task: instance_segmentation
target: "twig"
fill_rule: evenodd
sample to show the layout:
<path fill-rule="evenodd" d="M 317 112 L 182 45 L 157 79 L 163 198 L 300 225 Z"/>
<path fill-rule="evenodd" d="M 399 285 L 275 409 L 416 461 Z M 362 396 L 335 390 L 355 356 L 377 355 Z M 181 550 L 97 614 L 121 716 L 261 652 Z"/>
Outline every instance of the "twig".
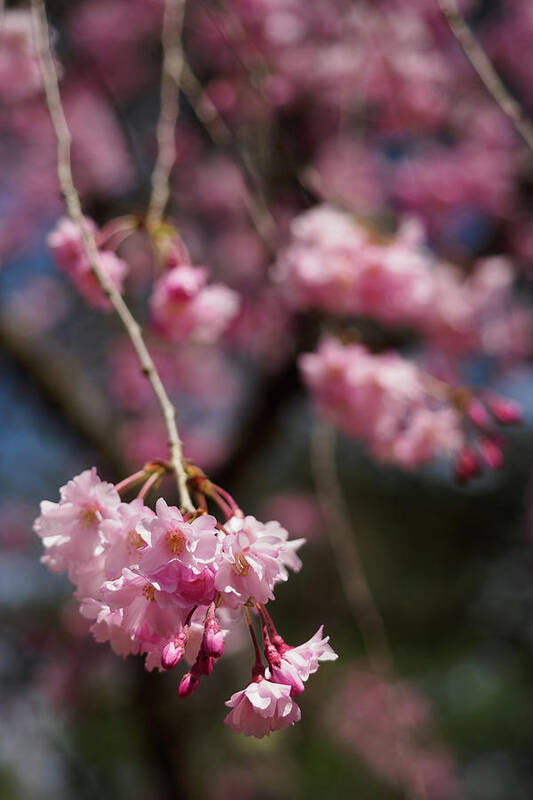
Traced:
<path fill-rule="evenodd" d="M 475 37 L 458 7 L 456 0 L 437 0 L 438 5 L 452 32 L 487 90 L 501 109 L 511 121 L 517 131 L 532 152 L 533 150 L 533 123 L 528 119 L 518 101 L 511 95 L 493 66 L 488 56 Z"/>
<path fill-rule="evenodd" d="M 170 193 L 169 186 L 170 174 L 176 158 L 175 130 L 179 112 L 179 93 L 183 63 L 182 34 L 185 0 L 166 0 L 162 34 L 163 61 L 161 83 L 160 113 L 157 128 L 158 153 L 152 176 L 152 189 L 147 216 L 147 226 L 150 231 L 161 222 Z"/>
<path fill-rule="evenodd" d="M 134 347 L 143 371 L 150 383 L 161 408 L 169 438 L 170 461 L 175 472 L 181 504 L 185 511 L 195 510 L 188 491 L 186 474 L 183 462 L 183 449 L 176 425 L 176 412 L 167 394 L 157 370 L 144 341 L 141 329 L 119 292 L 101 267 L 98 250 L 94 237 L 88 228 L 83 214 L 79 195 L 74 184 L 71 166 L 71 137 L 60 96 L 57 73 L 50 47 L 47 17 L 43 0 L 32 0 L 32 16 L 48 110 L 57 141 L 58 178 L 70 218 L 79 227 L 91 270 L 117 313 Z"/>
<path fill-rule="evenodd" d="M 363 567 L 355 535 L 349 520 L 349 516 L 341 486 L 338 478 L 335 461 L 335 431 L 324 423 L 316 422 L 312 430 L 311 443 L 311 463 L 318 499 L 326 522 L 325 526 L 335 558 L 345 597 L 362 633 L 368 654 L 378 673 L 390 679 L 393 673 L 392 658 L 383 620 L 372 595 Z"/>
<path fill-rule="evenodd" d="M 186 59 L 183 64 L 182 81 L 183 90 L 198 119 L 202 124 L 215 145 L 226 147 L 233 145 L 235 138 L 216 106 L 205 92 L 199 80 Z M 262 187 L 262 183 L 254 164 L 247 150 L 237 143 L 236 150 L 248 182 L 253 187 L 253 191 L 247 191 L 244 199 L 248 214 L 258 234 L 268 249 L 271 255 L 275 254 L 274 238 L 277 226 L 266 201 Z"/>

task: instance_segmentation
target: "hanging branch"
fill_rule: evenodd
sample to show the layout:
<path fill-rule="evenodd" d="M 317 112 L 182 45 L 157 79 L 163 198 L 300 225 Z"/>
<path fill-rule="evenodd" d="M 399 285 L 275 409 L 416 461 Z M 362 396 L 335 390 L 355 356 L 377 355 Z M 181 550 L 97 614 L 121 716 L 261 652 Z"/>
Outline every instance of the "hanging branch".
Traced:
<path fill-rule="evenodd" d="M 487 90 L 504 113 L 510 120 L 519 134 L 533 153 L 533 123 L 528 119 L 518 101 L 511 95 L 493 66 L 488 56 L 475 37 L 458 7 L 456 0 L 437 0 L 438 5 L 452 32 Z"/>
<path fill-rule="evenodd" d="M 356 539 L 350 522 L 345 500 L 337 473 L 335 459 L 335 431 L 330 427 L 317 421 L 312 429 L 311 446 L 311 464 L 318 498 L 325 521 L 325 527 L 335 559 L 345 597 L 354 617 L 360 628 L 369 657 L 378 673 L 389 680 L 393 674 L 392 658 L 383 620 L 372 595 L 363 567 Z"/>
<path fill-rule="evenodd" d="M 183 61 L 182 36 L 185 0 L 166 0 L 162 34 L 163 63 L 161 81 L 160 112 L 157 128 L 158 153 L 152 176 L 152 188 L 146 220 L 148 231 L 152 230 L 160 224 L 167 204 L 170 192 L 169 185 L 170 174 L 176 160 L 176 125 L 179 113 L 179 96 Z"/>
<path fill-rule="evenodd" d="M 57 73 L 50 47 L 48 23 L 43 0 L 32 0 L 32 16 L 47 106 L 57 142 L 58 178 L 70 219 L 79 227 L 85 251 L 92 271 L 120 319 L 135 349 L 143 372 L 148 379 L 161 408 L 169 438 L 170 461 L 176 476 L 181 505 L 187 512 L 194 509 L 187 487 L 187 478 L 183 460 L 183 449 L 176 423 L 176 412 L 167 394 L 157 370 L 144 341 L 141 329 L 122 297 L 101 266 L 98 249 L 93 235 L 87 226 L 82 210 L 80 197 L 73 180 L 71 164 L 71 136 L 65 116 L 59 89 Z"/>

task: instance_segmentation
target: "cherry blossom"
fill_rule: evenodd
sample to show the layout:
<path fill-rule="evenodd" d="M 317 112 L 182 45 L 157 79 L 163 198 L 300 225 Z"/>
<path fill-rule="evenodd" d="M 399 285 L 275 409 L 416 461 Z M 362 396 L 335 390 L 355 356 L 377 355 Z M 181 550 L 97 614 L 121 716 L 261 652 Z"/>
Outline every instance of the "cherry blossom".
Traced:
<path fill-rule="evenodd" d="M 299 721 L 302 713 L 290 695 L 290 689 L 288 685 L 276 683 L 261 678 L 251 683 L 243 690 L 234 694 L 225 704 L 233 709 L 226 717 L 224 721 L 235 733 L 241 733 L 259 738 L 269 735 L 272 731 L 284 729 Z"/>

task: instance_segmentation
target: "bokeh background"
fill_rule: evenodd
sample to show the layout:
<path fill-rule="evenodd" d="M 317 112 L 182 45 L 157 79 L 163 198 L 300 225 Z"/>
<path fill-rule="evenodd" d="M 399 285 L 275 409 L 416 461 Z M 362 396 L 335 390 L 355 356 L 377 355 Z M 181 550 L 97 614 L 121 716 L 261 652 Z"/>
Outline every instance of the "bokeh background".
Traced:
<path fill-rule="evenodd" d="M 259 800 L 331 797 L 526 800 L 533 796 L 533 581 L 531 496 L 533 385 L 527 340 L 500 370 L 482 355 L 467 362 L 472 383 L 488 383 L 522 403 L 525 423 L 509 434 L 504 467 L 463 488 L 455 485 L 449 463 L 439 462 L 412 472 L 376 463 L 358 442 L 339 437 L 339 474 L 369 584 L 384 620 L 397 677 L 391 701 L 370 666 L 357 623 L 345 599 L 314 488 L 309 452 L 313 413 L 295 363 L 295 354 L 314 346 L 320 321 L 291 313 L 274 293 L 268 277 L 272 256 L 250 223 L 245 202 L 247 180 L 242 153 L 250 153 L 282 238 L 293 215 L 326 198 L 388 230 L 402 213 L 417 213 L 435 251 L 467 268 L 477 256 L 505 253 L 513 259 L 518 297 L 530 305 L 533 240 L 531 236 L 531 157 L 472 72 L 431 0 L 362 2 L 305 0 L 194 2 L 186 13 L 185 41 L 187 56 L 228 129 L 214 145 L 185 93 L 177 133 L 178 159 L 172 182 L 172 212 L 197 263 L 208 263 L 214 274 L 242 292 L 246 302 L 238 325 L 217 348 L 176 348 L 152 337 L 152 345 L 183 424 L 187 453 L 259 519 L 278 518 L 295 536 L 306 535 L 302 571 L 277 591 L 276 617 L 288 641 L 305 641 L 323 622 L 340 659 L 321 668 L 301 700 L 303 723 L 260 741 L 234 736 L 223 723 L 224 701 L 247 679 L 250 652 L 237 646 L 191 699 L 178 700 L 176 674 L 145 673 L 140 658 L 120 659 L 90 637 L 65 577 L 49 574 L 40 563 L 41 544 L 31 530 L 40 499 L 56 500 L 59 486 L 94 463 L 102 477 L 115 482 L 148 458 L 164 454 L 164 434 L 116 319 L 91 310 L 56 270 L 44 239 L 62 212 L 55 174 L 54 146 L 40 95 L 19 93 L 13 73 L 5 79 L 0 39 L 0 623 L 0 799 L 90 798 Z M 146 205 L 158 110 L 161 4 L 158 0 L 87 0 L 48 3 L 66 107 L 74 136 L 74 165 L 86 209 L 99 223 Z M 533 17 L 528 0 L 472 1 L 461 6 L 513 92 L 532 111 Z M 144 322 L 152 269 L 146 244 L 139 235 L 123 248 L 131 270 L 128 299 Z M 405 736 L 400 769 L 387 703 L 397 710 Z M 411 338 L 385 332 L 385 346 L 413 347 Z M 368 61 L 370 51 L 388 59 L 385 70 Z M 25 6 L 7 2 L 4 21 Z"/>

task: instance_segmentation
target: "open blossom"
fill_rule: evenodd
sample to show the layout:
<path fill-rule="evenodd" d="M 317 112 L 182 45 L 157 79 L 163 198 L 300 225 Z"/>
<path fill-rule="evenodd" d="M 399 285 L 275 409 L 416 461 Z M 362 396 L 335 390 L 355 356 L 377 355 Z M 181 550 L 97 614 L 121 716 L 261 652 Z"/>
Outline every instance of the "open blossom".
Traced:
<path fill-rule="evenodd" d="M 262 738 L 274 731 L 284 729 L 299 721 L 301 717 L 300 709 L 290 696 L 290 689 L 289 685 L 274 683 L 264 678 L 260 679 L 251 683 L 243 690 L 234 694 L 225 704 L 233 709 L 226 717 L 224 721 L 235 733 L 242 733 L 258 738 Z"/>
<path fill-rule="evenodd" d="M 187 698 L 212 671 L 224 652 L 227 634 L 238 625 L 245 604 L 255 607 L 264 622 L 265 602 L 273 598 L 272 589 L 278 582 L 288 580 L 288 569 L 298 570 L 302 566 L 297 552 L 304 539 L 290 540 L 288 532 L 275 521 L 261 523 L 253 517 L 244 517 L 233 499 L 223 488 L 211 483 L 197 467 L 191 468 L 195 492 L 201 499 L 201 508 L 185 514 L 159 497 L 154 512 L 144 504 L 146 493 L 163 468 L 160 462 L 150 462 L 115 487 L 100 480 L 95 469 L 85 471 L 60 489 L 60 503 L 43 502 L 34 526 L 47 551 L 43 559 L 53 571 L 67 571 L 76 588 L 81 614 L 91 622 L 90 630 L 98 642 L 108 642 L 115 653 L 123 657 L 133 654 L 144 655 L 146 670 L 173 670 L 184 659 L 192 666 L 179 682 L 178 697 Z M 290 694 L 300 694 L 309 675 L 317 671 L 319 662 L 336 658 L 320 630 L 305 644 L 293 649 L 277 637 L 275 646 L 263 628 L 264 653 L 268 664 L 264 666 L 247 607 L 245 613 L 252 636 L 256 658 L 250 686 L 227 701 L 232 709 L 225 722 L 233 729 L 260 737 L 298 721 L 301 715 Z M 229 517 L 223 525 L 205 511 L 208 497 Z M 145 481 L 139 496 L 130 502 L 121 502 L 119 493 Z"/>
<path fill-rule="evenodd" d="M 148 580 L 157 592 L 158 602 L 164 606 L 175 604 L 188 608 L 192 605 L 207 605 L 213 600 L 215 592 L 214 576 L 219 548 L 218 532 L 216 519 L 209 515 L 202 515 L 190 522 L 185 521 L 180 511 L 175 507 L 169 507 L 161 497 L 156 503 L 156 515 L 145 520 L 137 529 L 147 545 L 139 554 L 139 573 Z"/>
<path fill-rule="evenodd" d="M 102 310 L 109 310 L 111 306 L 90 266 L 83 243 L 81 232 L 78 225 L 66 218 L 61 218 L 55 229 L 48 235 L 47 242 L 54 255 L 57 265 L 71 280 L 82 295 L 92 307 Z M 123 282 L 128 271 L 128 265 L 111 251 L 105 250 L 99 250 L 99 266 L 118 290 L 122 292 Z M 85 218 L 85 223 L 90 233 L 94 234 L 97 230 L 96 226 L 92 220 Z"/>
<path fill-rule="evenodd" d="M 70 579 L 75 581 L 78 570 L 85 565 L 91 563 L 96 553 L 103 551 L 100 534 L 100 525 L 103 520 L 115 517 L 121 499 L 112 484 L 101 481 L 94 467 L 77 476 L 60 489 L 60 503 L 45 501 L 41 502 L 41 514 L 34 524 L 34 530 L 43 541 L 46 551 L 43 561 L 54 572 L 68 571 Z"/>
<path fill-rule="evenodd" d="M 273 599 L 273 588 L 276 583 L 287 580 L 288 575 L 286 565 L 297 571 L 302 564 L 294 552 L 303 544 L 304 539 L 287 541 L 288 533 L 275 522 L 263 524 L 251 516 L 243 518 L 234 516 L 223 526 L 226 532 L 221 541 L 220 563 L 215 580 L 215 586 L 220 591 L 230 604 L 243 603 L 252 596 L 259 604 Z"/>
<path fill-rule="evenodd" d="M 102 521 L 100 529 L 104 543 L 105 555 L 105 574 L 108 579 L 119 578 L 125 565 L 131 567 L 138 564 L 140 551 L 146 544 L 139 532 L 137 531 L 137 527 L 141 521 L 153 518 L 154 512 L 145 505 L 142 499 L 137 498 L 128 503 L 122 503 L 118 506 L 115 517 Z"/>
<path fill-rule="evenodd" d="M 290 647 L 286 646 L 281 648 L 282 656 L 282 661 L 285 661 L 295 669 L 302 681 L 307 681 L 310 675 L 316 673 L 319 667 L 319 662 L 336 660 L 338 656 L 333 650 L 329 644 L 329 637 L 323 637 L 323 626 L 321 626 L 315 634 L 308 641 L 301 645 L 294 647 Z"/>
<path fill-rule="evenodd" d="M 199 342 L 211 342 L 217 340 L 224 332 L 239 310 L 239 297 L 233 290 L 221 284 L 207 284 L 207 269 L 184 264 L 168 270 L 155 284 L 150 303 L 154 328 L 162 335 L 176 341 L 193 340 Z"/>

